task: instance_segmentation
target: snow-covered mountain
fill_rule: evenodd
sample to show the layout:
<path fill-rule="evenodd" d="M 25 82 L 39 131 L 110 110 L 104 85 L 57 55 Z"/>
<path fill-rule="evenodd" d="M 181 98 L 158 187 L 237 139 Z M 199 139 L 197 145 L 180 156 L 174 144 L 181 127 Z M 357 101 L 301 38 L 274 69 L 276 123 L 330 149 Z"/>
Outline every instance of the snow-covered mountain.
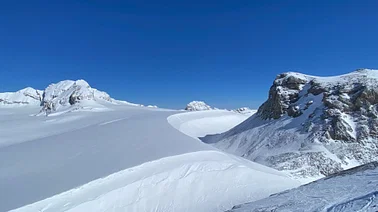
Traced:
<path fill-rule="evenodd" d="M 206 102 L 200 101 L 193 101 L 189 103 L 188 103 L 185 109 L 185 110 L 190 111 L 197 111 L 212 110 L 213 108 L 205 103 Z"/>
<path fill-rule="evenodd" d="M 60 112 L 67 112 L 81 109 L 82 110 L 92 110 L 107 109 L 106 105 L 113 104 L 124 104 L 138 106 L 142 106 L 124 101 L 115 100 L 106 93 L 90 87 L 90 86 L 86 81 L 82 80 L 73 81 L 71 80 L 65 80 L 57 83 L 50 84 L 47 88 L 42 91 L 31 88 L 26 88 L 16 92 L 0 93 L 0 105 L 26 105 L 41 106 L 40 114 L 48 114 Z"/>
<path fill-rule="evenodd" d="M 0 93 L 0 105 L 6 106 L 27 105 L 40 105 L 43 97 L 43 91 L 34 89 L 29 87 L 25 88 L 16 92 L 10 92 Z"/>
<path fill-rule="evenodd" d="M 239 113 L 244 115 L 248 115 L 250 116 L 256 113 L 257 111 L 258 110 L 251 109 L 247 107 L 243 107 L 233 110 L 234 112 Z"/>
<path fill-rule="evenodd" d="M 227 132 L 219 135 L 204 137 L 203 141 L 213 144 L 218 148 L 277 169 L 286 171 L 299 178 L 317 178 L 335 173 L 344 169 L 367 163 L 378 159 L 378 70 L 361 69 L 348 74 L 332 77 L 319 77 L 290 72 L 278 75 L 270 89 L 268 100 L 259 109 L 257 113 L 239 125 Z"/>
<path fill-rule="evenodd" d="M 347 170 L 341 172 L 331 176 L 297 188 L 272 195 L 270 197 L 257 201 L 236 206 L 228 212 L 270 212 L 274 211 L 287 212 L 311 212 L 315 211 L 324 212 L 354 212 L 358 211 L 362 212 L 374 212 L 378 211 L 378 190 L 378 162 L 373 162 L 368 164 Z"/>

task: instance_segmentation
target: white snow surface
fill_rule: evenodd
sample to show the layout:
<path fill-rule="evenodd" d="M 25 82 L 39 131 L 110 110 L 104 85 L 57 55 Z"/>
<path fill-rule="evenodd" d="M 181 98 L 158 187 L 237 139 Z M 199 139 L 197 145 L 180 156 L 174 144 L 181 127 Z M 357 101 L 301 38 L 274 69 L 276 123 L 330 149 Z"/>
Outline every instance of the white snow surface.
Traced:
<path fill-rule="evenodd" d="M 27 107 L 0 108 L 0 211 L 14 210 L 18 211 L 223 211 L 229 209 L 234 205 L 261 199 L 274 193 L 298 186 L 298 182 L 277 171 L 232 155 L 220 152 L 212 147 L 180 132 L 168 123 L 167 118 L 179 112 L 145 107 L 139 107 L 122 104 L 108 104 L 109 110 L 76 110 L 52 116 L 40 116 L 30 115 L 39 110 L 39 106 Z"/>
<path fill-rule="evenodd" d="M 237 206 L 229 212 L 269 212 L 273 211 L 286 212 L 311 212 L 315 211 L 324 212 L 376 212 L 378 209 L 378 163 L 368 164 L 348 170 L 328 178 L 322 179 L 306 185 L 290 190 L 282 192 L 261 200 Z"/>
<path fill-rule="evenodd" d="M 143 164 L 94 181 L 74 189 L 13 211 L 15 212 L 38 211 L 50 212 L 71 211 L 157 211 L 165 212 L 176 211 L 223 211 L 232 207 L 234 203 L 240 203 L 248 199 L 260 199 L 276 191 L 295 186 L 293 182 L 287 184 L 285 177 L 274 171 L 256 164 L 248 164 L 229 155 L 216 151 L 200 151 L 165 158 Z"/>
<path fill-rule="evenodd" d="M 174 127 L 185 134 L 192 137 L 197 138 L 212 134 L 216 134 L 225 132 L 247 119 L 249 116 L 244 115 L 225 110 L 209 110 L 207 111 L 196 111 L 183 113 L 179 113 L 168 117 L 168 122 Z"/>
<path fill-rule="evenodd" d="M 289 77 L 293 76 L 304 80 L 309 81 L 313 80 L 315 82 L 320 84 L 324 87 L 330 86 L 334 86 L 340 84 L 346 83 L 347 84 L 352 84 L 358 82 L 364 82 L 369 87 L 373 87 L 373 88 L 377 86 L 378 74 L 378 70 L 368 69 L 358 69 L 358 70 L 345 74 L 336 76 L 332 76 L 324 77 L 308 75 L 296 72 L 286 72 L 287 76 L 279 80 L 284 80 Z"/>

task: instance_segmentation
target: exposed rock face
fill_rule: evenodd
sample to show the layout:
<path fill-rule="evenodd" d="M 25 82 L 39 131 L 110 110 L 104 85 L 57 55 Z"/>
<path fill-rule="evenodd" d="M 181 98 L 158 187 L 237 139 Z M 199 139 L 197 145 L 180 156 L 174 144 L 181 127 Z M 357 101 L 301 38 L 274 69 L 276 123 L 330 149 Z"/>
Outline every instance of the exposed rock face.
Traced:
<path fill-rule="evenodd" d="M 269 91 L 269 99 L 259 108 L 258 112 L 263 119 L 267 119 L 271 118 L 276 119 L 280 118 L 284 113 L 288 111 L 290 107 L 291 103 L 297 101 L 299 92 L 303 87 L 307 81 L 302 75 L 294 73 L 285 73 L 277 76 L 277 77 Z M 290 111 L 294 111 L 294 109 L 290 109 Z"/>
<path fill-rule="evenodd" d="M 190 102 L 186 107 L 185 110 L 190 111 L 200 111 L 206 110 L 210 110 L 214 109 L 205 103 L 206 102 L 200 101 L 194 101 Z"/>
<path fill-rule="evenodd" d="M 378 70 L 361 69 L 349 74 L 333 77 L 317 77 L 291 72 L 278 75 L 269 91 L 269 98 L 259 109 L 257 113 L 245 122 L 220 136 L 206 137 L 204 142 L 212 142 L 219 141 L 215 145 L 219 148 L 265 164 L 281 170 L 285 170 L 298 177 L 303 177 L 328 175 L 346 168 L 376 160 L 378 160 Z"/>

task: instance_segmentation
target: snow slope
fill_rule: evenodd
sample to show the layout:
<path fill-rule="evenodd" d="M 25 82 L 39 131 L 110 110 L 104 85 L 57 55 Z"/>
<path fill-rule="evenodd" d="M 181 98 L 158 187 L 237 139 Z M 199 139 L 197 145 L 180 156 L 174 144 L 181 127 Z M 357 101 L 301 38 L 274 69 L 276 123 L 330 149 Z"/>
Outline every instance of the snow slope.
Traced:
<path fill-rule="evenodd" d="M 294 189 L 275 194 L 270 197 L 257 201 L 246 204 L 235 206 L 232 212 L 269 212 L 273 211 L 288 212 L 310 212 L 314 211 L 325 212 L 374 212 L 378 211 L 378 162 L 375 162 L 341 172 L 337 174 Z"/>
<path fill-rule="evenodd" d="M 174 127 L 185 134 L 192 137 L 197 138 L 212 134 L 222 133 L 228 130 L 237 125 L 245 120 L 250 116 L 244 115 L 225 110 L 208 110 L 206 111 L 196 111 L 184 113 L 179 113 L 168 117 L 168 122 Z"/>
<path fill-rule="evenodd" d="M 65 211 L 149 211 L 163 212 L 184 211 L 222 211 L 231 208 L 233 204 L 242 202 L 248 199 L 259 199 L 277 191 L 286 189 L 296 185 L 293 181 L 288 183 L 287 178 L 272 170 L 253 163 L 247 164 L 233 157 L 217 151 L 201 151 L 168 157 L 140 165 L 91 182 L 53 197 L 13 211 L 15 212 L 38 211 L 52 212 Z"/>
<path fill-rule="evenodd" d="M 168 123 L 167 118 L 179 112 L 160 109 L 117 104 L 108 104 L 109 110 L 96 111 L 90 110 L 76 110 L 52 116 L 33 116 L 40 107 L 0 108 L 0 212 L 18 208 L 19 211 L 171 211 L 224 211 L 234 205 L 263 198 L 273 193 L 297 186 L 298 182 L 291 179 L 279 172 L 234 156 L 219 152 L 215 149 L 178 131 Z M 268 181 L 269 186 L 262 184 Z"/>

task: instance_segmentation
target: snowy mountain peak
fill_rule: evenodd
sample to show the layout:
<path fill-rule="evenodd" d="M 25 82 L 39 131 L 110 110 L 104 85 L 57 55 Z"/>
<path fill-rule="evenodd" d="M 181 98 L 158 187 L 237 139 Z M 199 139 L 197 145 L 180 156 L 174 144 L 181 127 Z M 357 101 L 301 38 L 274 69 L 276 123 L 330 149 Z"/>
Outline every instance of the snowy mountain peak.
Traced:
<path fill-rule="evenodd" d="M 59 110 L 74 109 L 83 108 L 83 103 L 93 106 L 94 105 L 102 107 L 100 103 L 112 103 L 115 101 L 106 93 L 90 87 L 90 85 L 84 80 L 80 80 L 74 81 L 70 80 L 66 80 L 57 83 L 49 85 L 45 90 L 43 99 L 42 103 L 43 107 L 41 111 L 47 113 L 47 114 Z M 75 108 L 71 107 L 75 105 Z"/>
<path fill-rule="evenodd" d="M 29 87 L 16 92 L 0 93 L 0 106 L 28 105 L 38 106 L 42 106 L 39 114 L 47 114 L 58 112 L 67 112 L 82 109 L 86 110 L 101 109 L 107 109 L 106 104 L 120 104 L 137 106 L 141 106 L 141 105 L 129 103 L 130 102 L 116 100 L 112 98 L 105 92 L 93 88 L 84 80 L 65 80 L 57 83 L 50 84 L 47 88 L 42 91 Z"/>
<path fill-rule="evenodd" d="M 42 97 L 43 91 L 34 89 L 35 88 L 28 87 L 15 92 L 10 92 L 0 93 L 0 105 L 6 106 L 6 105 L 10 106 L 19 105 L 39 105 L 41 101 Z"/>
<path fill-rule="evenodd" d="M 279 74 L 274 81 L 269 91 L 268 100 L 260 106 L 257 113 L 244 122 L 224 134 L 205 138 L 205 142 L 213 143 L 219 148 L 278 169 L 286 171 L 297 177 L 317 177 L 326 176 L 344 169 L 369 162 L 378 159 L 378 70 L 362 69 L 350 73 L 331 77 L 320 77 L 291 72 Z"/>
<path fill-rule="evenodd" d="M 324 95 L 323 103 L 336 98 L 348 98 L 353 101 L 352 97 L 356 97 L 363 91 L 376 93 L 378 82 L 378 70 L 364 69 L 360 69 L 348 74 L 330 77 L 319 77 L 301 74 L 300 73 L 290 72 L 284 73 L 277 76 L 269 92 L 269 98 L 259 109 L 258 114 L 260 114 L 263 119 L 271 119 L 269 118 L 277 119 L 281 117 L 282 115 L 287 114 L 292 117 L 296 117 L 304 111 L 298 110 L 294 108 L 299 107 L 298 100 L 309 95 L 316 96 L 320 94 Z M 370 98 L 370 104 L 374 103 L 374 100 Z M 304 106 L 303 109 L 308 107 Z"/>
<path fill-rule="evenodd" d="M 187 105 L 185 109 L 185 110 L 190 111 L 200 111 L 206 110 L 210 110 L 214 109 L 205 103 L 206 102 L 200 101 L 193 101 L 188 104 Z"/>

